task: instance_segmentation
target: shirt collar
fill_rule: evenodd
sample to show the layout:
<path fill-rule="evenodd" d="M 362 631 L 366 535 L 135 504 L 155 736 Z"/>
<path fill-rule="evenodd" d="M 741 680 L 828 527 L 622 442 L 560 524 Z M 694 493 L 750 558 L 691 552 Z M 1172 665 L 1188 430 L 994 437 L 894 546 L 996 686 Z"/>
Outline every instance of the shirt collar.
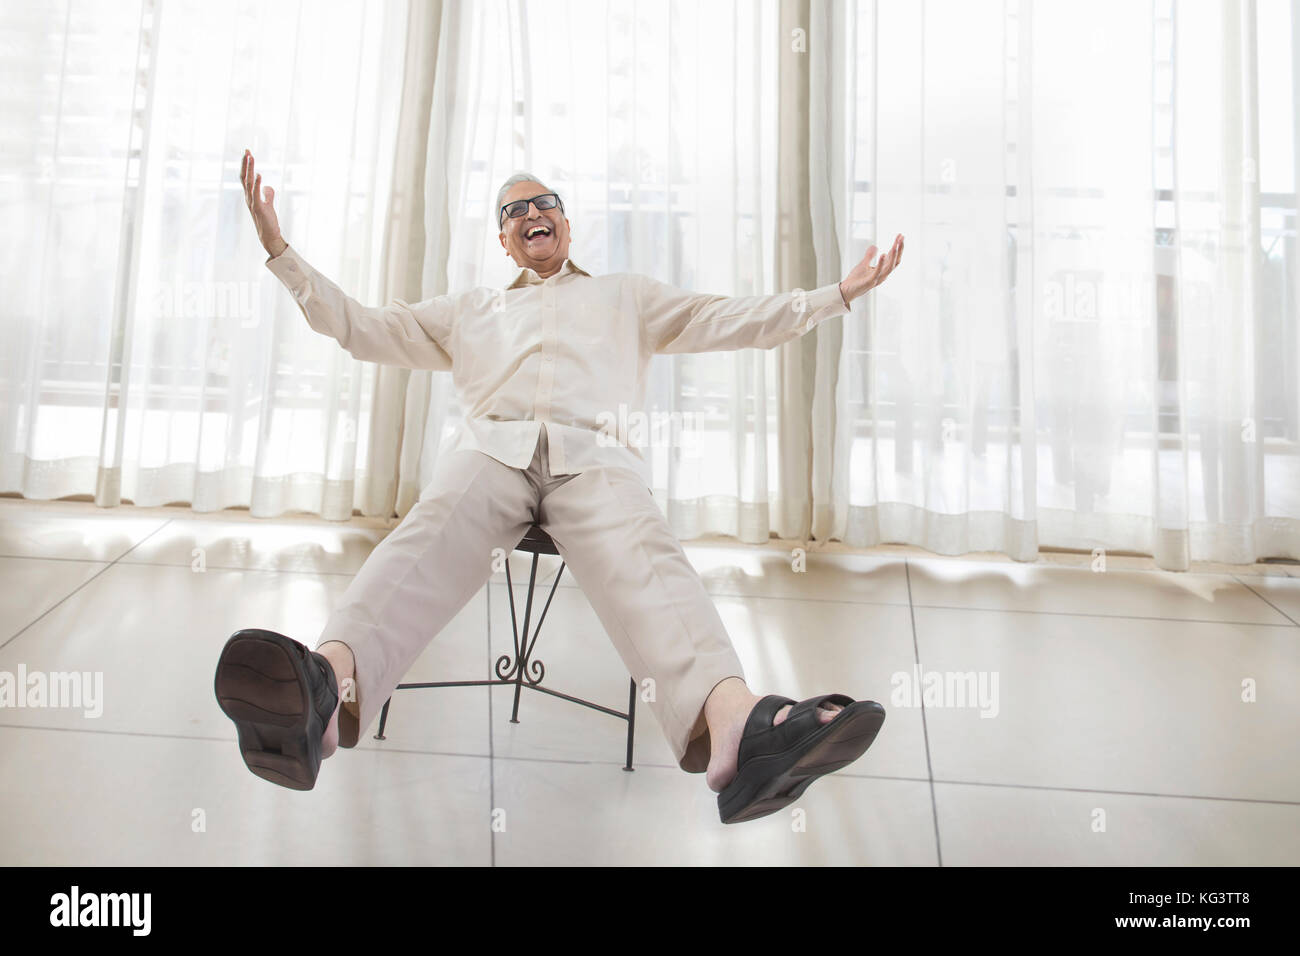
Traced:
<path fill-rule="evenodd" d="M 506 289 L 513 289 L 528 285 L 540 284 L 544 282 L 535 270 L 525 267 Z M 584 276 L 591 277 L 588 273 L 576 265 L 571 258 L 567 258 L 556 276 L 574 273 Z"/>

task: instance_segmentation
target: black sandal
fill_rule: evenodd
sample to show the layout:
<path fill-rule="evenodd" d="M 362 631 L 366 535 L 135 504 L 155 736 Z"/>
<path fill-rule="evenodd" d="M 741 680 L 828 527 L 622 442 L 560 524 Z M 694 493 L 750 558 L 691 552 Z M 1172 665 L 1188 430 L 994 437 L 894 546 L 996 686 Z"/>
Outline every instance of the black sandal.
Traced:
<path fill-rule="evenodd" d="M 220 708 L 236 725 L 241 754 L 248 769 L 261 778 L 294 790 L 313 790 L 321 763 L 322 737 L 338 703 L 338 687 L 332 666 L 322 655 L 279 633 L 261 629 L 243 629 L 232 635 L 223 649 L 216 670 L 214 689 Z"/>
<path fill-rule="evenodd" d="M 757 703 L 746 722 L 739 748 L 737 775 L 718 795 L 718 805 L 722 824 L 741 822 L 769 815 L 795 802 L 815 779 L 840 769 L 863 755 L 875 739 L 886 715 L 883 706 L 873 701 L 855 701 L 843 694 L 832 694 L 797 702 L 778 695 L 768 695 Z M 830 722 L 821 723 L 817 711 L 824 702 L 843 706 Z M 784 722 L 773 727 L 772 721 L 779 710 L 787 704 L 793 705 Z"/>

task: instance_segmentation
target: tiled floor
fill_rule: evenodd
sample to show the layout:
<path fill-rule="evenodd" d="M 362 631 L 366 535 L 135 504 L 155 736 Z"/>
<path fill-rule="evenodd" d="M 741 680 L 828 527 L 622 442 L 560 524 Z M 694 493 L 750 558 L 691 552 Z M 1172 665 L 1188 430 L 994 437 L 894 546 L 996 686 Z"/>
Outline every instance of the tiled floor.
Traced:
<path fill-rule="evenodd" d="M 624 722 L 535 692 L 523 696 L 520 724 L 509 723 L 509 688 L 399 692 L 382 742 L 372 734 L 325 763 L 316 790 L 299 794 L 250 775 L 211 692 L 214 660 L 230 632 L 251 625 L 279 630 L 313 646 L 333 603 L 385 531 L 385 522 L 257 521 L 237 513 L 197 515 L 183 509 L 100 510 L 87 503 L 0 501 L 0 673 L 102 672 L 102 714 L 71 708 L 0 707 L 0 864 L 875 864 L 1300 864 L 1300 566 L 1200 567 L 1185 575 L 1154 570 L 1147 559 L 1110 557 L 1102 574 L 1089 570 L 1090 555 L 1048 554 L 1031 566 L 993 554 L 950 559 L 895 545 L 857 554 L 836 546 L 810 552 L 806 572 L 792 572 L 788 550 L 693 542 L 686 547 L 715 599 L 756 691 L 800 698 L 835 691 L 881 701 L 889 713 L 880 737 L 861 761 L 814 784 L 790 811 L 736 826 L 722 826 L 702 776 L 681 773 L 647 708 L 637 715 L 635 773 L 623 772 Z M 626 707 L 627 675 L 581 592 L 564 573 L 538 645 L 550 686 L 616 708 Z M 505 577 L 499 574 L 428 647 L 407 680 L 474 679 L 511 645 Z M 518 554 L 511 565 L 521 612 L 528 565 Z M 538 579 L 549 582 L 558 566 L 544 561 Z"/>

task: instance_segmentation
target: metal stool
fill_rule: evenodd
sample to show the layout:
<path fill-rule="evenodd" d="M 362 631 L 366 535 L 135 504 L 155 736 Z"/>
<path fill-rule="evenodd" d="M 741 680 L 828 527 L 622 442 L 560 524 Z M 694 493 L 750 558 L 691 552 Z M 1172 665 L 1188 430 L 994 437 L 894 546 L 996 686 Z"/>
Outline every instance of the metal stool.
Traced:
<path fill-rule="evenodd" d="M 632 763 L 636 693 L 636 679 L 629 678 L 628 711 L 622 712 L 541 686 L 546 671 L 542 661 L 532 657 L 541 627 L 565 566 L 562 562 L 531 637 L 528 637 L 539 554 L 559 555 L 551 536 L 534 523 L 516 546 L 515 550 L 533 554 L 523 625 L 523 640 L 517 622 L 509 562 L 506 563 L 507 586 L 511 612 L 514 647 L 514 655 L 502 654 L 495 663 L 497 678 L 488 680 L 403 683 L 397 685 L 397 690 L 422 688 L 513 685 L 515 689 L 511 722 L 517 723 L 522 688 L 532 689 L 627 720 L 626 761 L 623 771 L 633 771 Z M 383 740 L 392 697 L 383 705 L 378 732 L 374 739 Z"/>

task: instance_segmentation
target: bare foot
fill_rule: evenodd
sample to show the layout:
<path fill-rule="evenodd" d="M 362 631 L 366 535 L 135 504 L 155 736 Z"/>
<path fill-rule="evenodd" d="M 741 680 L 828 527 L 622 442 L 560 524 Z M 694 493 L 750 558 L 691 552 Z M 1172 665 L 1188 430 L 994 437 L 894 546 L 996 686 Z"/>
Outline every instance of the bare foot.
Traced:
<path fill-rule="evenodd" d="M 734 778 L 738 768 L 738 752 L 745 725 L 753 709 L 762 698 L 751 693 L 741 678 L 728 678 L 717 685 L 706 701 L 705 714 L 710 729 L 711 751 L 710 760 L 706 773 L 706 783 L 713 792 L 721 792 Z M 822 703 L 818 715 L 822 723 L 830 722 L 842 708 L 841 705 Z M 785 705 L 774 715 L 773 726 L 778 725 L 786 719 L 792 705 Z"/>

